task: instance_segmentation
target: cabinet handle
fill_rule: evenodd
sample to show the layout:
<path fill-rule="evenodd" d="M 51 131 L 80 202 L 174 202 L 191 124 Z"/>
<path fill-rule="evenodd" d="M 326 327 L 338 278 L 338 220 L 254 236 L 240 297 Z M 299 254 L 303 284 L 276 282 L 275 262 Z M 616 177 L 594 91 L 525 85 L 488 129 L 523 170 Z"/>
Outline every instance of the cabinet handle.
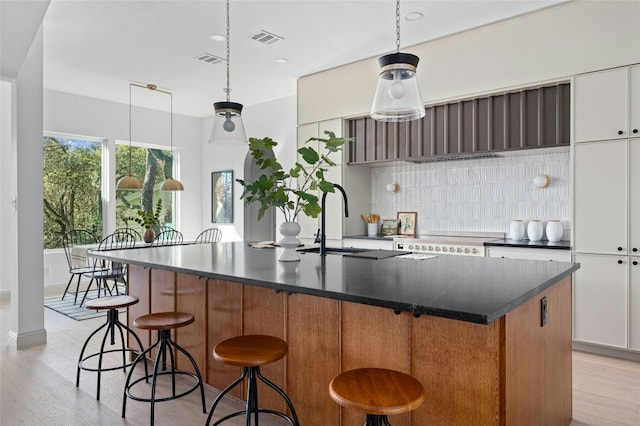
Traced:
<path fill-rule="evenodd" d="M 618 247 L 617 249 L 618 251 L 622 251 L 624 249 L 622 247 Z"/>
<path fill-rule="evenodd" d="M 638 129 L 633 129 L 633 133 L 636 134 L 638 133 Z"/>
<path fill-rule="evenodd" d="M 632 250 L 633 252 L 637 252 L 638 250 L 638 249 L 634 247 Z"/>
<path fill-rule="evenodd" d="M 638 261 L 634 261 L 632 262 L 634 266 L 637 266 L 638 265 Z"/>
<path fill-rule="evenodd" d="M 623 261 L 622 260 L 618 260 L 617 263 L 619 264 L 623 264 Z"/>
<path fill-rule="evenodd" d="M 623 133 L 622 129 L 621 131 L 620 129 L 617 133 L 619 134 L 617 135 L 622 135 Z"/>

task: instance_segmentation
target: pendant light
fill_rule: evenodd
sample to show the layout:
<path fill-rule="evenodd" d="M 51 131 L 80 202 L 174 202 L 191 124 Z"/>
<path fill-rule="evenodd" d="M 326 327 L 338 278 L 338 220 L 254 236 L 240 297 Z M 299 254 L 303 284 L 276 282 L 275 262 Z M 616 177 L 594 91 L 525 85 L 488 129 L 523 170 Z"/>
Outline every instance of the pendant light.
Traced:
<path fill-rule="evenodd" d="M 377 120 L 387 122 L 398 122 L 415 120 L 425 116 L 425 109 L 416 76 L 416 70 L 419 60 L 416 55 L 400 52 L 400 1 L 396 0 L 396 52 L 378 58 L 380 69 L 379 79 L 371 111 L 371 117 Z"/>
<path fill-rule="evenodd" d="M 129 175 L 122 178 L 118 181 L 116 189 L 119 190 L 139 190 L 143 188 L 142 182 L 137 178 L 132 175 L 131 143 L 131 118 L 132 112 L 131 93 L 132 83 L 129 86 Z"/>
<path fill-rule="evenodd" d="M 229 0 L 227 0 L 226 5 L 226 88 L 222 90 L 226 93 L 226 101 L 216 102 L 213 104 L 215 112 L 213 128 L 209 139 L 209 143 L 223 143 L 227 142 L 240 143 L 246 143 L 246 136 L 242 120 L 241 113 L 243 108 L 242 104 L 230 101 L 230 25 Z"/>
<path fill-rule="evenodd" d="M 148 84 L 147 86 L 150 90 L 159 92 L 167 94 L 170 96 L 170 151 L 173 160 L 173 96 L 171 92 L 166 91 L 158 89 L 156 85 Z M 170 177 L 165 179 L 160 188 L 161 191 L 180 191 L 184 190 L 183 184 L 179 181 Z"/>

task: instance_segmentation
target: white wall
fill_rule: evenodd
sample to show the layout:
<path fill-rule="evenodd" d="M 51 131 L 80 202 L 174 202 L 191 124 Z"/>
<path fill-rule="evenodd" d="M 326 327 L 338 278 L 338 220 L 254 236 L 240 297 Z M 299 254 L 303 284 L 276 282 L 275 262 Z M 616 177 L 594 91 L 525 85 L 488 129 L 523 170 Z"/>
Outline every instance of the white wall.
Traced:
<path fill-rule="evenodd" d="M 296 156 L 296 97 L 292 96 L 275 100 L 271 102 L 250 106 L 245 106 L 242 113 L 245 130 L 248 138 L 253 137 L 260 138 L 269 137 L 278 142 L 275 152 L 277 158 L 285 168 L 294 166 Z M 201 179 L 203 183 L 202 194 L 202 228 L 214 226 L 211 222 L 211 172 L 225 170 L 234 170 L 234 179 L 243 178 L 244 163 L 247 152 L 247 146 L 218 146 L 204 142 L 202 153 L 202 172 Z M 239 198 L 242 192 L 242 186 L 235 182 L 234 189 L 234 223 L 227 225 L 215 225 L 223 231 L 223 241 L 238 241 L 243 239 L 244 229 L 243 223 L 244 217 L 244 210 L 243 201 Z M 207 140 L 210 133 L 213 119 L 202 120 L 202 132 Z M 283 218 L 277 217 L 276 224 L 282 222 Z"/>
<path fill-rule="evenodd" d="M 15 97 L 13 91 L 15 86 L 12 82 L 2 80 L 0 84 L 0 162 L 0 182 L 4 182 L 0 187 L 0 241 L 4 242 L 0 246 L 0 295 L 7 295 L 11 288 L 11 282 L 16 276 L 15 246 L 11 242 L 15 242 L 15 235 L 16 229 L 14 212 L 15 180 L 15 146 L 12 134 L 15 130 L 14 116 L 12 112 Z"/>

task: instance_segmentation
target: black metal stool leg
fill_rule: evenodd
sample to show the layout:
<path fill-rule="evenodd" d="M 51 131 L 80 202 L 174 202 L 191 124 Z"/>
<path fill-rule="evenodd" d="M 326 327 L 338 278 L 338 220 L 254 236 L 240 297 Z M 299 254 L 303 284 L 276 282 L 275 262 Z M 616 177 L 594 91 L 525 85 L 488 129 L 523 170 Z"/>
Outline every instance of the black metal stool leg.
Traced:
<path fill-rule="evenodd" d="M 366 421 L 364 426 L 391 426 L 388 420 L 386 415 L 379 415 L 367 414 L 367 416 Z"/>
<path fill-rule="evenodd" d="M 209 412 L 206 423 L 206 426 L 209 426 L 210 421 L 212 420 L 215 409 L 218 404 L 227 393 L 243 381 L 246 376 L 248 372 L 246 368 L 242 368 L 242 375 L 224 389 L 219 394 L 214 401 Z M 215 423 L 213 426 L 217 425 L 221 422 L 229 418 L 234 417 L 245 412 L 238 412 L 231 415 L 227 416 Z"/>
<path fill-rule="evenodd" d="M 141 342 L 136 333 L 118 320 L 118 309 L 109 309 L 106 322 L 92 333 L 86 340 L 80 354 L 77 367 L 76 383 L 76 387 L 79 387 L 80 377 L 80 370 L 92 371 L 97 373 L 97 380 L 96 399 L 100 400 L 101 376 L 102 372 L 117 370 L 122 368 L 125 373 L 127 366 L 134 364 L 126 362 L 126 353 L 130 352 L 138 354 L 144 350 Z M 106 328 L 102 339 L 100 348 L 98 352 L 85 357 L 85 352 L 89 343 L 94 336 Z M 104 355 L 108 353 L 114 353 L 119 351 L 122 356 L 122 363 L 115 367 L 103 368 L 103 363 Z M 130 332 L 137 342 L 140 349 L 131 349 L 126 347 L 125 342 L 123 328 Z M 120 346 L 116 349 L 105 350 L 107 343 L 109 337 L 109 344 L 113 346 L 116 344 L 115 337 L 116 327 L 120 334 Z M 83 363 L 93 357 L 98 357 L 97 369 L 88 366 L 84 366 Z"/>
<path fill-rule="evenodd" d="M 206 403 L 204 397 L 204 388 L 201 374 L 194 359 L 190 354 L 171 339 L 170 330 L 158 330 L 158 337 L 157 341 L 138 356 L 134 362 L 127 378 L 124 389 L 122 417 L 126 417 L 126 402 L 128 397 L 137 401 L 148 402 L 151 404 L 150 426 L 154 426 L 155 408 L 155 403 L 176 399 L 191 393 L 199 387 L 201 391 L 203 413 L 206 413 Z M 136 364 L 141 361 L 145 362 L 145 357 L 152 349 L 158 347 L 157 353 L 154 359 L 153 373 L 150 375 L 145 370 L 146 376 L 131 382 L 131 378 Z M 179 351 L 189 358 L 195 368 L 196 374 L 175 370 L 175 357 L 171 349 L 172 347 Z M 156 396 L 157 384 L 158 376 L 171 374 L 172 388 L 171 396 L 158 398 Z M 192 377 L 197 381 L 196 385 L 184 392 L 177 394 L 176 385 L 176 375 L 184 375 Z M 136 396 L 132 393 L 132 389 L 135 385 L 143 380 L 147 381 L 151 377 L 151 397 L 147 398 Z M 167 351 L 169 356 L 170 371 L 167 371 Z"/>

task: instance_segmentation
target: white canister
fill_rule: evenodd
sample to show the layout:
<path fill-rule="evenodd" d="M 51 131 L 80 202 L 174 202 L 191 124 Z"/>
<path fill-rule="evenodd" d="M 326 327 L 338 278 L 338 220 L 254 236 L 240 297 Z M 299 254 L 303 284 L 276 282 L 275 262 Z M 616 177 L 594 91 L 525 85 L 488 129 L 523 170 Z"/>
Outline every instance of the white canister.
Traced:
<path fill-rule="evenodd" d="M 523 239 L 525 234 L 525 226 L 523 221 L 521 220 L 512 220 L 510 224 L 509 233 L 509 235 L 510 239 L 518 241 Z"/>
<path fill-rule="evenodd" d="M 378 224 L 376 223 L 367 223 L 367 234 L 369 237 L 373 237 L 377 236 L 378 230 Z"/>
<path fill-rule="evenodd" d="M 561 221 L 557 219 L 552 219 L 554 220 L 549 220 L 546 226 L 546 233 L 548 241 L 553 242 L 557 242 L 561 240 L 563 235 L 563 227 Z"/>
<path fill-rule="evenodd" d="M 528 224 L 527 229 L 527 233 L 529 241 L 541 241 L 543 234 L 543 226 L 541 220 L 531 220 Z"/>

